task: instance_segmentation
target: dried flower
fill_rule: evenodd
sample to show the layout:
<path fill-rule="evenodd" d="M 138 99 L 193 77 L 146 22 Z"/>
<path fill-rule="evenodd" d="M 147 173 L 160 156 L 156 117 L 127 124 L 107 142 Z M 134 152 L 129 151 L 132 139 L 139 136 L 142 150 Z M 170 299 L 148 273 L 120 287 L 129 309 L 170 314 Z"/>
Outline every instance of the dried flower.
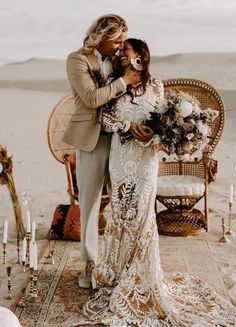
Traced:
<path fill-rule="evenodd" d="M 146 125 L 153 129 L 155 133 L 159 136 L 161 144 L 165 147 L 170 154 L 175 154 L 179 157 L 183 157 L 186 153 L 191 153 L 198 149 L 207 151 L 208 137 L 211 133 L 210 123 L 218 116 L 218 112 L 210 108 L 203 110 L 200 108 L 200 104 L 196 98 L 190 94 L 178 91 L 169 90 L 165 92 L 165 100 L 161 103 L 158 101 L 154 106 L 154 111 L 150 113 L 150 119 L 145 122 Z"/>

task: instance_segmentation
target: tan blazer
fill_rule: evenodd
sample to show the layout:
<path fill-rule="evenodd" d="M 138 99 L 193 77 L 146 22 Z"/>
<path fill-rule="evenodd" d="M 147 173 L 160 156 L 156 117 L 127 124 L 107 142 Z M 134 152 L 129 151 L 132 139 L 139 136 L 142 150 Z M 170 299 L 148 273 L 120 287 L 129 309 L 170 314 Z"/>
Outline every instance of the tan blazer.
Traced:
<path fill-rule="evenodd" d="M 63 137 L 63 141 L 83 151 L 92 151 L 95 147 L 99 138 L 101 127 L 101 110 L 99 107 L 107 103 L 112 99 L 118 97 L 126 91 L 124 83 L 119 78 L 108 85 L 99 88 L 99 84 L 95 77 L 94 71 L 101 70 L 99 62 L 95 54 L 83 55 L 79 50 L 68 55 L 67 64 L 67 73 L 75 100 L 76 109 L 71 118 Z"/>

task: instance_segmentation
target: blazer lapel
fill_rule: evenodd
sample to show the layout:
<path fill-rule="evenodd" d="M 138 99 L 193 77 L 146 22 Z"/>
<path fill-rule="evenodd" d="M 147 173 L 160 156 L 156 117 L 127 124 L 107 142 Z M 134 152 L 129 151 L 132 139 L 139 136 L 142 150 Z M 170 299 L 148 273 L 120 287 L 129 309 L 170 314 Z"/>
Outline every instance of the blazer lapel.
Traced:
<path fill-rule="evenodd" d="M 102 72 L 102 70 L 99 62 L 98 59 L 94 53 L 90 53 L 92 54 L 87 55 L 87 59 L 89 64 L 90 73 L 95 83 L 98 88 L 103 86 L 105 85 L 104 80 L 105 82 L 104 76 Z"/>
<path fill-rule="evenodd" d="M 92 54 L 87 55 L 87 58 L 91 65 L 91 68 L 94 69 L 101 69 L 100 64 L 98 60 L 98 59 L 94 53 L 90 53 Z"/>
<path fill-rule="evenodd" d="M 99 62 L 98 59 L 94 53 L 90 53 L 92 54 L 87 55 L 88 65 L 89 63 L 89 68 L 91 76 L 92 77 L 97 88 L 101 87 L 101 86 L 97 77 L 96 74 L 100 72 L 101 76 L 104 78 L 103 74 L 102 73 L 101 67 Z M 97 109 L 97 121 L 100 125 L 101 127 L 102 117 L 102 108 L 100 107 L 98 108 Z"/>

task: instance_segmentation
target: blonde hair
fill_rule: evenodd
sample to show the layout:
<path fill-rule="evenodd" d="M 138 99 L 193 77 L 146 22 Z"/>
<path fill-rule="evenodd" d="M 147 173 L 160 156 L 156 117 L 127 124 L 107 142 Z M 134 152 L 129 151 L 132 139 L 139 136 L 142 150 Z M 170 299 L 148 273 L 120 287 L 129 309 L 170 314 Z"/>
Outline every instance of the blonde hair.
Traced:
<path fill-rule="evenodd" d="M 100 17 L 91 25 L 87 32 L 81 50 L 83 54 L 89 54 L 99 45 L 102 40 L 106 37 L 110 40 L 114 40 L 118 38 L 122 33 L 127 31 L 128 27 L 126 21 L 121 17 L 117 15 L 113 14 L 109 14 Z"/>

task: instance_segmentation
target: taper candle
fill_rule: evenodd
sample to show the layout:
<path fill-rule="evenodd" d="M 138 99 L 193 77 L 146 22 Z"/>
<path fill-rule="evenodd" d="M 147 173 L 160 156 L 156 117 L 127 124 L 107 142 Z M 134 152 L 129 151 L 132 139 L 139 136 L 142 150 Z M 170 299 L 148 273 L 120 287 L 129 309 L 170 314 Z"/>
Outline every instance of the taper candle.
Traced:
<path fill-rule="evenodd" d="M 8 222 L 6 219 L 4 222 L 3 238 L 3 244 L 6 244 L 7 243 L 8 233 Z"/>
<path fill-rule="evenodd" d="M 35 232 L 36 224 L 34 219 L 32 222 L 32 228 L 31 235 L 32 241 L 35 241 Z"/>
<path fill-rule="evenodd" d="M 30 219 L 31 221 L 30 217 L 30 213 L 28 209 L 26 211 L 26 224 L 27 232 L 30 232 L 31 230 L 31 229 L 30 226 L 31 228 L 30 223 L 31 225 Z"/>
<path fill-rule="evenodd" d="M 34 267 L 34 243 L 31 239 L 29 249 L 29 260 L 30 258 L 29 263 L 29 267 L 32 268 Z"/>
<path fill-rule="evenodd" d="M 233 203 L 233 186 L 231 183 L 230 188 L 230 198 L 229 202 L 232 203 Z"/>
<path fill-rule="evenodd" d="M 37 249 L 37 245 L 38 244 L 34 243 L 34 257 L 33 255 L 34 259 L 34 263 L 33 268 L 36 272 L 38 268 L 38 258 Z"/>
<path fill-rule="evenodd" d="M 22 248 L 21 255 L 21 259 L 24 263 L 26 260 L 26 256 L 27 242 L 25 237 L 22 242 Z"/>

